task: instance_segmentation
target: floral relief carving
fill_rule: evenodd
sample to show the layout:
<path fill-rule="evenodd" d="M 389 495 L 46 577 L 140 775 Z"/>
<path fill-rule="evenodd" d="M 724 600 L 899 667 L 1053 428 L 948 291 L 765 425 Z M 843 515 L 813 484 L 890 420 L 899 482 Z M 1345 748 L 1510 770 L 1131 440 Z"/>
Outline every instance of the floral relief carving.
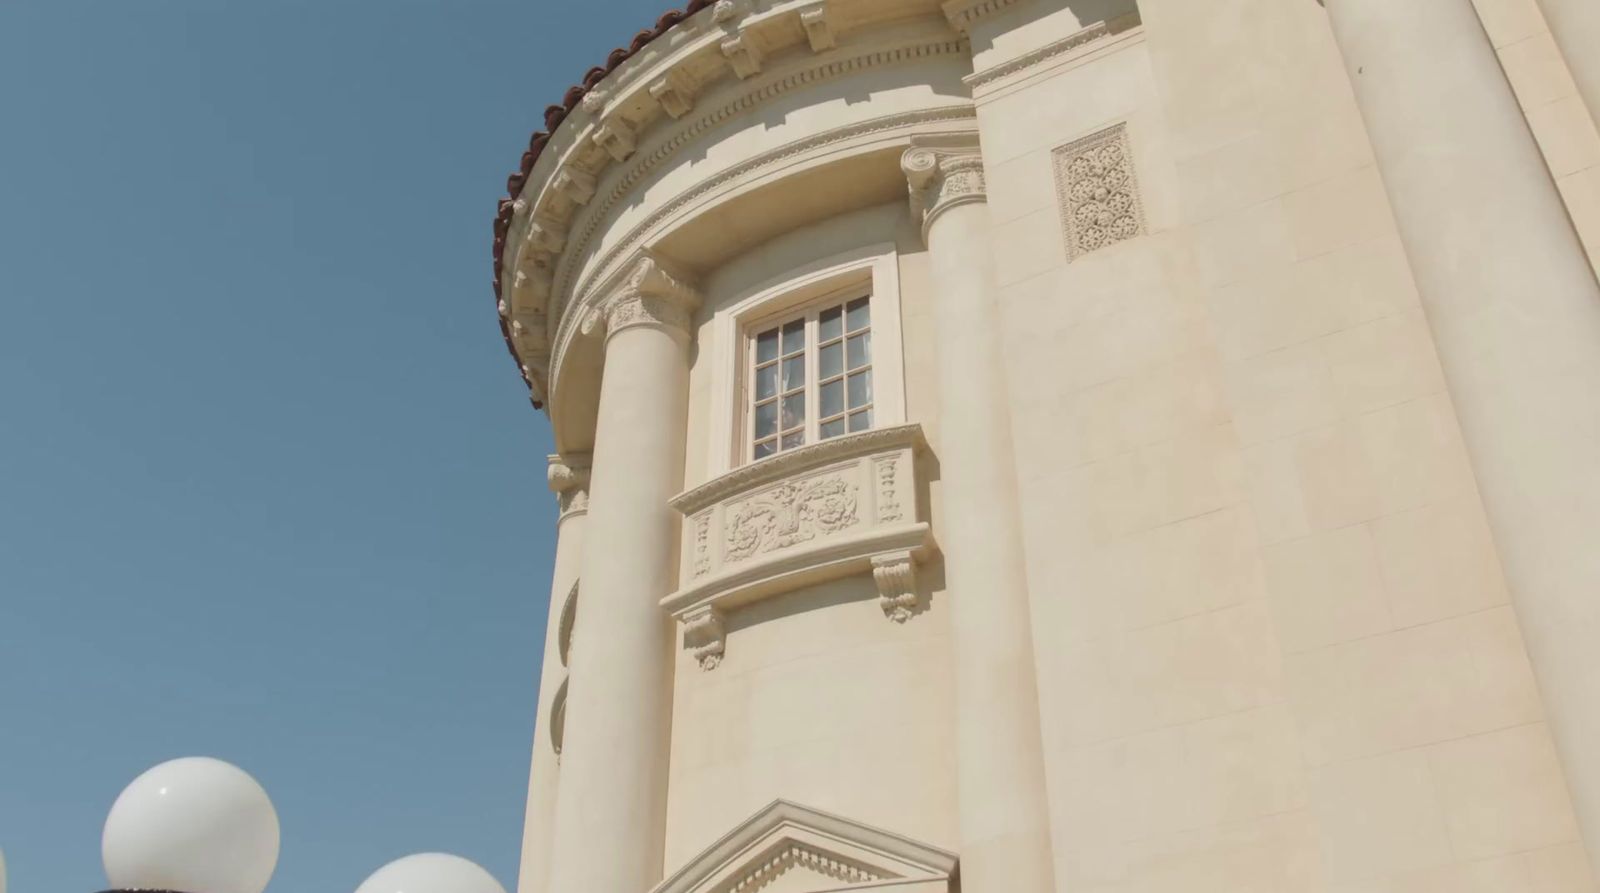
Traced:
<path fill-rule="evenodd" d="M 857 486 L 836 476 L 808 481 L 788 482 L 750 499 L 729 513 L 725 541 L 724 559 L 731 562 L 747 559 L 759 553 L 777 550 L 846 528 L 857 522 Z"/>
<path fill-rule="evenodd" d="M 702 577 L 709 572 L 711 560 L 709 543 L 710 535 L 711 513 L 707 511 L 701 513 L 695 518 L 694 539 L 693 577 Z"/>
<path fill-rule="evenodd" d="M 1066 236 L 1068 257 L 1072 259 L 1141 235 L 1146 231 L 1132 154 L 1129 146 L 1125 124 L 1118 125 L 1057 149 L 1054 156 L 1058 195 Z"/>
<path fill-rule="evenodd" d="M 893 456 L 875 460 L 875 471 L 878 487 L 878 497 L 877 512 L 879 521 L 895 521 L 903 518 L 903 511 L 896 492 L 896 482 L 898 462 Z"/>

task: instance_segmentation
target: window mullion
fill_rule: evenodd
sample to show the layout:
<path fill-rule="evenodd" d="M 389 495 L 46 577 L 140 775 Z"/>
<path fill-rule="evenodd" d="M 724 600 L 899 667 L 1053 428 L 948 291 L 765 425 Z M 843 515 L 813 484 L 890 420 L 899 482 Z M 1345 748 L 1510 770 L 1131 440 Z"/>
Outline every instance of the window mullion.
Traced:
<path fill-rule="evenodd" d="M 818 341 L 819 313 L 815 310 L 807 312 L 805 346 L 807 391 L 806 402 L 806 431 L 805 442 L 810 445 L 819 442 L 819 428 L 818 419 L 820 414 L 818 377 L 819 367 L 817 345 Z"/>

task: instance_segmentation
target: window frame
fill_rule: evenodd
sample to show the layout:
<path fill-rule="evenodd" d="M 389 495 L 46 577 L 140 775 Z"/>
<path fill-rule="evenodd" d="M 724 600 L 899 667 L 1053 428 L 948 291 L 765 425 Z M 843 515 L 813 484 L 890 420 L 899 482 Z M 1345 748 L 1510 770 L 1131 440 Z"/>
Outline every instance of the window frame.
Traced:
<path fill-rule="evenodd" d="M 820 430 L 824 422 L 821 403 L 822 390 L 820 316 L 835 307 L 841 310 L 840 333 L 834 340 L 840 345 L 840 371 L 829 379 L 840 381 L 842 409 L 828 418 L 845 422 L 847 429 L 853 416 L 866 410 L 872 421 L 863 431 L 877 426 L 875 399 L 868 399 L 864 406 L 850 406 L 847 384 L 852 375 L 866 370 L 876 385 L 876 320 L 871 317 L 871 290 L 867 283 L 846 286 L 799 306 L 752 321 L 742 329 L 738 429 L 743 437 L 737 461 L 743 465 L 823 441 Z M 753 380 L 760 367 L 767 364 L 758 361 L 757 340 L 760 333 L 779 330 L 780 344 L 775 360 L 778 379 L 773 397 L 758 402 L 752 393 Z M 782 423 L 782 405 L 795 391 L 784 389 L 781 370 L 786 362 L 796 355 L 804 360 L 803 380 L 798 393 L 803 396 L 804 419 L 800 428 L 785 428 Z M 772 439 L 778 444 L 773 453 L 755 457 L 756 446 L 754 408 L 769 400 L 776 401 L 779 423 Z M 849 365 L 847 345 L 851 336 L 867 331 L 870 346 L 866 364 L 853 368 Z M 868 301 L 869 321 L 864 329 L 850 330 L 848 322 L 848 306 L 863 298 Z M 782 331 L 797 321 L 802 323 L 802 345 L 798 354 L 793 354 L 781 347 Z M 797 429 L 803 436 L 801 444 L 786 448 L 781 443 Z M 828 440 L 860 431 L 844 431 Z"/>
<path fill-rule="evenodd" d="M 897 248 L 893 243 L 883 243 L 828 257 L 763 283 L 713 314 L 717 362 L 709 461 L 711 477 L 761 460 L 753 459 L 752 378 L 755 334 L 803 313 L 808 317 L 806 385 L 807 405 L 806 446 L 852 437 L 852 432 L 822 442 L 817 439 L 819 412 L 814 342 L 810 340 L 816 312 L 864 295 L 869 298 L 873 380 L 872 425 L 868 431 L 905 422 L 904 378 Z"/>

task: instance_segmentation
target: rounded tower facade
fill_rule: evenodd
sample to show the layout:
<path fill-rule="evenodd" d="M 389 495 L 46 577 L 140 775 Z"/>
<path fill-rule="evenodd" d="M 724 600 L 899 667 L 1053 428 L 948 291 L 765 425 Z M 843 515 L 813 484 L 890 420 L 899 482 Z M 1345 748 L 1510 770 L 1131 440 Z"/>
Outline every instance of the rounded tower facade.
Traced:
<path fill-rule="evenodd" d="M 556 437 L 548 475 L 561 513 L 519 893 L 816 893 L 834 889 L 959 893 L 1595 889 L 1586 855 L 1600 826 L 1600 668 L 1587 654 L 1600 626 L 1600 548 L 1600 412 L 1582 398 L 1600 379 L 1600 295 L 1590 257 L 1600 218 L 1563 180 L 1600 168 L 1600 137 L 1535 5 L 1463 0 L 1226 0 L 697 0 L 638 35 L 547 111 L 495 220 L 495 283 L 506 342 Z M 1542 28 L 1552 62 L 1516 82 L 1514 33 Z M 1448 79 L 1395 41 L 1419 33 L 1455 66 Z M 1591 166 L 1561 174 L 1554 155 L 1592 138 Z M 1562 119 L 1521 108 L 1562 89 Z"/>

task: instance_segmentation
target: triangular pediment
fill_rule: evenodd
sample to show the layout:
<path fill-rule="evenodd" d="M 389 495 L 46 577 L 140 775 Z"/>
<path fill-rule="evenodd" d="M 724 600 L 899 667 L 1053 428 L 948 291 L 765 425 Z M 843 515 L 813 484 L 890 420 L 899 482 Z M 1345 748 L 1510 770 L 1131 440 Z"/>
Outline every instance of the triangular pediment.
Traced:
<path fill-rule="evenodd" d="M 912 893 L 943 893 L 952 889 L 957 869 L 956 855 L 884 830 L 779 799 L 745 821 L 658 885 L 651 893 L 824 893 L 841 890 L 866 891 L 884 887 Z"/>

